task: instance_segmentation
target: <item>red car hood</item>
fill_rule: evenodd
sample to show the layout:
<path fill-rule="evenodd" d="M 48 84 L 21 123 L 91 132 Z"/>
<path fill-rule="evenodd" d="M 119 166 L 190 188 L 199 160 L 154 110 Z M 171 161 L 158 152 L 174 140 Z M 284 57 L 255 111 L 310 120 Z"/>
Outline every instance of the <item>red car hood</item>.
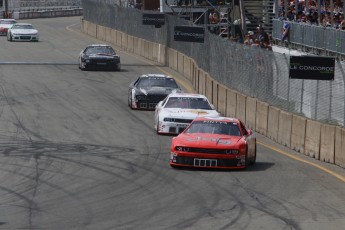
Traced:
<path fill-rule="evenodd" d="M 228 147 L 233 146 L 237 145 L 242 138 L 241 136 L 232 136 L 216 134 L 205 134 L 201 133 L 197 134 L 183 134 L 183 133 L 173 139 L 173 144 L 176 146 L 196 147 L 199 148 L 230 148 Z"/>

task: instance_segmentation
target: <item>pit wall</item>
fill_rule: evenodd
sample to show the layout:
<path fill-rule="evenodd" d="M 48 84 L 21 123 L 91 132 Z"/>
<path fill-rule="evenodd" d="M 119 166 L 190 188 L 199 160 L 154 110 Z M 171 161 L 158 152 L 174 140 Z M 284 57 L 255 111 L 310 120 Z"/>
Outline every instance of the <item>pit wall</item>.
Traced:
<path fill-rule="evenodd" d="M 198 66 L 194 60 L 179 52 L 163 45 L 128 35 L 120 31 L 98 25 L 82 19 L 82 31 L 87 34 L 122 48 L 124 51 L 136 54 L 150 60 L 161 64 L 167 66 L 181 74 L 190 81 L 198 93 L 206 95 L 216 108 L 223 116 L 232 117 L 236 117 L 245 122 L 248 127 L 282 145 L 315 159 L 337 165 L 345 168 L 345 129 L 341 127 L 329 125 L 314 121 L 303 117 L 288 113 L 280 109 L 258 100 L 235 91 L 220 84 Z"/>

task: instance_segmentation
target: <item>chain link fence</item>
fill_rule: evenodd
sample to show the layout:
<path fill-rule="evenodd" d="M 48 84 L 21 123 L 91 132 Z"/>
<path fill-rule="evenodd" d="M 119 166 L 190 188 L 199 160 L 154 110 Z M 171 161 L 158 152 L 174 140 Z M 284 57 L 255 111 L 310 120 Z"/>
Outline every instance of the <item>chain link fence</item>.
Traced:
<path fill-rule="evenodd" d="M 142 14 L 147 12 L 131 8 L 124 8 L 116 4 L 116 0 L 83 0 L 82 4 L 84 15 L 84 19 L 100 25 L 112 28 L 134 36 L 165 45 L 178 51 L 194 59 L 200 68 L 206 71 L 216 80 L 226 86 L 249 96 L 253 97 L 289 112 L 326 123 L 344 126 L 345 120 L 344 62 L 336 61 L 335 81 L 323 81 L 311 80 L 289 79 L 289 66 L 290 52 L 279 53 L 230 41 L 206 31 L 204 43 L 177 42 L 173 40 L 175 26 L 191 25 L 191 22 L 166 14 L 166 24 L 160 28 L 142 25 Z"/>

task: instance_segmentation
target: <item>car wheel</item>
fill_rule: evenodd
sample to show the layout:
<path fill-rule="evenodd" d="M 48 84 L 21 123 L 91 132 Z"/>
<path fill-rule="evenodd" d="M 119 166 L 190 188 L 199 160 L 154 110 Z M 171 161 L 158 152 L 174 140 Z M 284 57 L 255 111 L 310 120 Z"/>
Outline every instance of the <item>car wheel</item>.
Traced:
<path fill-rule="evenodd" d="M 80 69 L 83 71 L 87 70 L 86 69 L 86 66 L 82 67 L 82 65 L 80 65 Z"/>
<path fill-rule="evenodd" d="M 245 161 L 245 165 L 246 167 L 250 165 L 251 163 L 251 159 L 249 158 L 248 147 L 247 145 L 246 148 L 246 152 Z"/>
<path fill-rule="evenodd" d="M 159 118 L 157 118 L 156 131 L 157 134 L 160 135 L 159 128 Z"/>
<path fill-rule="evenodd" d="M 256 142 L 255 144 L 254 157 L 252 158 L 251 163 L 253 166 L 256 162 L 256 158 L 257 154 Z"/>
<path fill-rule="evenodd" d="M 10 33 L 8 37 L 7 35 L 7 39 L 8 41 L 12 41 L 12 37 Z"/>
<path fill-rule="evenodd" d="M 170 164 L 171 167 L 175 169 L 178 169 L 179 167 L 175 165 Z"/>
<path fill-rule="evenodd" d="M 128 103 L 130 104 L 128 104 L 131 110 L 132 109 L 133 111 L 132 101 L 132 97 L 129 92 L 129 96 L 128 99 L 129 97 Z"/>

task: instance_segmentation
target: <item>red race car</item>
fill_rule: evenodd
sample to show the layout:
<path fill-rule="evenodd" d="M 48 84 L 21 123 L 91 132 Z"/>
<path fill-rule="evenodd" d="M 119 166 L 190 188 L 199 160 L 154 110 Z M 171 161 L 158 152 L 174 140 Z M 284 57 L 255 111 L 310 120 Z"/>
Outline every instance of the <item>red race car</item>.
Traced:
<path fill-rule="evenodd" d="M 246 168 L 247 166 L 256 162 L 256 138 L 252 131 L 246 128 L 242 121 L 236 118 L 218 117 L 198 117 L 180 134 L 172 139 L 170 161 L 170 165 L 173 167 L 186 167 L 209 168 L 219 168 L 223 169 L 242 168 Z"/>

